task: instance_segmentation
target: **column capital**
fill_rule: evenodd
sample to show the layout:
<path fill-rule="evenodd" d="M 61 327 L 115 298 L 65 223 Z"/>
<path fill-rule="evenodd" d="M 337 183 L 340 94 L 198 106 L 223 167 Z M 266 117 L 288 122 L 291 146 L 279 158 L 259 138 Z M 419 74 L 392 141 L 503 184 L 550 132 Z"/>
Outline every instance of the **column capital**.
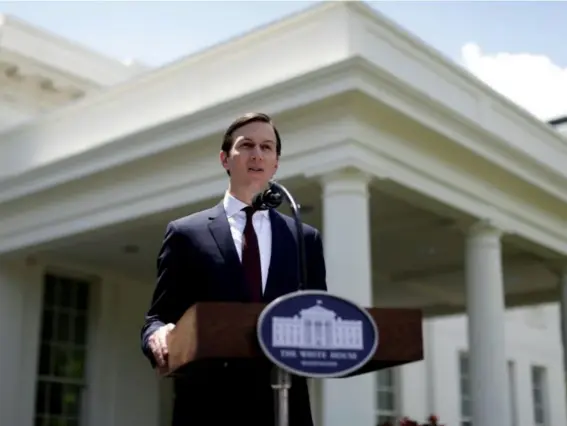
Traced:
<path fill-rule="evenodd" d="M 319 180 L 324 183 L 330 182 L 338 180 L 354 180 L 363 181 L 367 183 L 372 179 L 372 175 L 356 167 L 352 166 L 347 166 L 349 167 L 344 167 L 323 173 L 318 176 Z"/>
<path fill-rule="evenodd" d="M 460 220 L 457 220 L 455 224 L 456 229 L 460 230 L 464 234 L 466 238 L 485 237 L 491 237 L 500 238 L 507 233 L 504 229 L 491 219 L 480 219 L 472 221 L 468 219 L 464 219 Z"/>
<path fill-rule="evenodd" d="M 327 195 L 341 193 L 358 193 L 365 196 L 368 196 L 369 183 L 372 178 L 370 174 L 364 172 L 359 169 L 352 167 L 347 167 L 323 174 L 319 176 L 319 180 L 322 186 L 323 191 L 323 195 Z"/>
<path fill-rule="evenodd" d="M 480 220 L 467 227 L 467 233 L 469 237 L 489 237 L 500 238 L 504 232 L 499 227 L 494 224 L 492 220 Z"/>

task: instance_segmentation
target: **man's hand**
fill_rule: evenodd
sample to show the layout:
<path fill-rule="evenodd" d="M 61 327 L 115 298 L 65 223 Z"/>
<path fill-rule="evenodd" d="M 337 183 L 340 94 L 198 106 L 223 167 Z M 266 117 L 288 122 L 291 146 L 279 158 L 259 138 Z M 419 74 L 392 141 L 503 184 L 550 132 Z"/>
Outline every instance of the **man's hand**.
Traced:
<path fill-rule="evenodd" d="M 163 372 L 166 370 L 167 364 L 168 349 L 167 344 L 167 337 L 171 331 L 175 328 L 174 324 L 169 323 L 169 324 L 163 326 L 158 329 L 149 337 L 148 341 L 149 347 L 157 363 L 158 371 Z"/>

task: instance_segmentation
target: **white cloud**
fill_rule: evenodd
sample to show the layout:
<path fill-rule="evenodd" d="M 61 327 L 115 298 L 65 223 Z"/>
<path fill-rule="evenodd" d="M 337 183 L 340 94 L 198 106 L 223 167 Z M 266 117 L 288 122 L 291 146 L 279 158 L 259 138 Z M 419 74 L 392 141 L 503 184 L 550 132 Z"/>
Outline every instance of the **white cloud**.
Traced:
<path fill-rule="evenodd" d="M 484 54 L 478 45 L 469 42 L 461 50 L 461 58 L 463 65 L 485 83 L 537 117 L 546 120 L 567 114 L 567 69 L 562 68 L 555 64 L 547 56 L 525 53 L 508 53 Z"/>

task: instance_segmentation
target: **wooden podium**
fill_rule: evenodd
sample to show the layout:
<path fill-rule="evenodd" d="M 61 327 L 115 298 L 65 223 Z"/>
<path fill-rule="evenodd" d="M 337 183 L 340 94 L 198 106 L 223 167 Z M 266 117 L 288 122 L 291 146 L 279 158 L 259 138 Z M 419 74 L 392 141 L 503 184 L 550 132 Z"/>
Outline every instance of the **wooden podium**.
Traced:
<path fill-rule="evenodd" d="M 207 360 L 266 360 L 265 356 L 261 349 L 257 339 L 256 328 L 258 318 L 266 304 L 208 302 L 206 303 L 197 303 L 187 310 L 168 337 L 169 361 L 169 376 L 183 375 L 184 367 Z M 366 308 L 378 327 L 379 337 L 378 348 L 369 362 L 351 375 L 356 375 L 413 362 L 423 360 L 422 315 L 421 310 L 413 309 Z"/>

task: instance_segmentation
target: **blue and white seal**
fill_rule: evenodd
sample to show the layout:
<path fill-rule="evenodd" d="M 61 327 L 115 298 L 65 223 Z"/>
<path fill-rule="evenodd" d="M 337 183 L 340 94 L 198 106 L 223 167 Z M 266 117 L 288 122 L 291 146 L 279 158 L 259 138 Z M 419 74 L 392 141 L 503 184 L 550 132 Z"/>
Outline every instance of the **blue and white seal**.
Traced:
<path fill-rule="evenodd" d="M 343 377 L 355 372 L 366 364 L 373 356 L 378 346 L 379 338 L 378 329 L 373 319 L 365 309 L 348 300 L 323 291 L 307 290 L 285 295 L 275 300 L 265 307 L 257 321 L 257 335 L 260 346 L 267 358 L 279 367 L 288 372 L 299 376 L 317 378 Z"/>

